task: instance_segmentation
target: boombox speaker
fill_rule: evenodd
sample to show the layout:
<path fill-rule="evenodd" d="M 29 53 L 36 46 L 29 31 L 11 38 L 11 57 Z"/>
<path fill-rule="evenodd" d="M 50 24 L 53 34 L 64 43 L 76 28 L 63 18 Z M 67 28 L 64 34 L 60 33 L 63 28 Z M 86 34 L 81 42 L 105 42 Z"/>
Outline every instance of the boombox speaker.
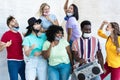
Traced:
<path fill-rule="evenodd" d="M 97 60 L 96 60 L 92 62 L 90 62 L 79 67 L 75 69 L 74 70 L 73 74 L 72 74 L 75 78 L 75 80 L 89 80 L 97 76 L 98 76 L 103 73 L 103 71 L 100 64 L 99 64 Z"/>

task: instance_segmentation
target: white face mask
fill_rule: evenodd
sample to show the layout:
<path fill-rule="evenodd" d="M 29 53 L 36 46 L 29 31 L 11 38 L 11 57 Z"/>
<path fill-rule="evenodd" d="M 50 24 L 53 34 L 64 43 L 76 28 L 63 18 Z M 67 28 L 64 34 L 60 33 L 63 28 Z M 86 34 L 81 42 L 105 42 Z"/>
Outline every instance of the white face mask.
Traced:
<path fill-rule="evenodd" d="M 110 36 L 111 32 L 112 31 L 106 31 L 106 35 L 109 36 Z"/>
<path fill-rule="evenodd" d="M 67 17 L 68 15 L 69 17 L 73 15 L 73 13 L 67 13 Z"/>
<path fill-rule="evenodd" d="M 88 38 L 91 37 L 91 33 L 84 33 L 83 36 L 84 38 Z"/>

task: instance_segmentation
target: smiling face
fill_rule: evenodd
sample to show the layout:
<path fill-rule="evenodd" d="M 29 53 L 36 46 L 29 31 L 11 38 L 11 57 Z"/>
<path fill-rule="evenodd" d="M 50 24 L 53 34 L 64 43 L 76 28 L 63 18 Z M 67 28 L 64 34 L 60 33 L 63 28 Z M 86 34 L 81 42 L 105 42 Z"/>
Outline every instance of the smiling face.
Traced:
<path fill-rule="evenodd" d="M 48 15 L 50 11 L 50 7 L 46 5 L 43 9 L 42 13 L 45 17 L 46 16 Z"/>
<path fill-rule="evenodd" d="M 71 4 L 67 10 L 67 13 L 74 13 L 74 8 Z"/>
<path fill-rule="evenodd" d="M 91 33 L 91 25 L 84 25 L 83 30 L 82 28 L 82 33 Z"/>

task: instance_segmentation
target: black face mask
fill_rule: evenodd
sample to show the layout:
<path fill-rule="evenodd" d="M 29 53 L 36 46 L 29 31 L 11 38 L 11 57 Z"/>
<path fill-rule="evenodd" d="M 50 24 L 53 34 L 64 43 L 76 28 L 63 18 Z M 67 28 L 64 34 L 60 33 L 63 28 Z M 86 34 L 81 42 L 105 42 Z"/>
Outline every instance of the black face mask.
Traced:
<path fill-rule="evenodd" d="M 39 30 L 32 28 L 32 29 L 35 33 L 38 38 L 38 35 L 37 35 L 40 30 Z"/>
<path fill-rule="evenodd" d="M 37 34 L 40 30 L 33 29 L 33 31 Z"/>

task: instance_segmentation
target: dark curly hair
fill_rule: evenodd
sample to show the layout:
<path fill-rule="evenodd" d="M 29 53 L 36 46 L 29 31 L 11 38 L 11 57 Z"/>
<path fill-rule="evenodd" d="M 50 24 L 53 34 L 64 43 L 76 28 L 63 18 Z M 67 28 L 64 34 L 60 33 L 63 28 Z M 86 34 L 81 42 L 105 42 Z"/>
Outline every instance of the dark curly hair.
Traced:
<path fill-rule="evenodd" d="M 56 33 L 62 32 L 62 35 L 64 35 L 64 31 L 62 27 L 62 26 L 55 25 L 51 25 L 46 32 L 47 40 L 51 42 L 52 42 L 56 39 L 55 38 Z"/>

